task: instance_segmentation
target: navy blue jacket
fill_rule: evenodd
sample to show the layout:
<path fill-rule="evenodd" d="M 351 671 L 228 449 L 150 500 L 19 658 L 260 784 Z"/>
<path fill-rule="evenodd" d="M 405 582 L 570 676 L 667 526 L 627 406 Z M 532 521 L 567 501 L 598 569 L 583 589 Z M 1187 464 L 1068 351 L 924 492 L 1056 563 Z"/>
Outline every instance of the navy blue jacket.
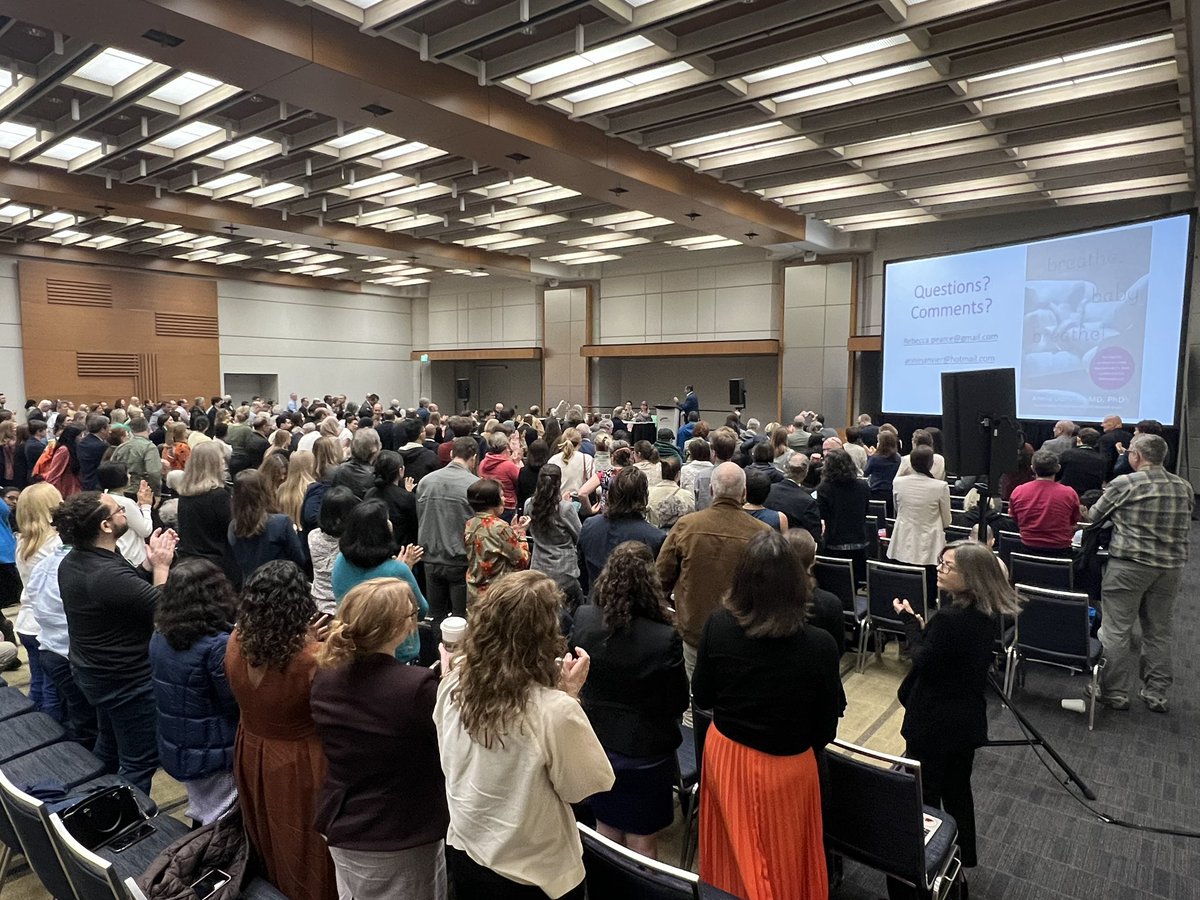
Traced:
<path fill-rule="evenodd" d="M 205 636 L 183 651 L 173 650 L 161 633 L 155 632 L 150 641 L 149 649 L 153 686 L 157 709 L 158 745 L 162 768 L 176 780 L 185 782 L 232 770 L 234 743 L 239 720 L 239 709 L 223 669 L 229 633 Z"/>

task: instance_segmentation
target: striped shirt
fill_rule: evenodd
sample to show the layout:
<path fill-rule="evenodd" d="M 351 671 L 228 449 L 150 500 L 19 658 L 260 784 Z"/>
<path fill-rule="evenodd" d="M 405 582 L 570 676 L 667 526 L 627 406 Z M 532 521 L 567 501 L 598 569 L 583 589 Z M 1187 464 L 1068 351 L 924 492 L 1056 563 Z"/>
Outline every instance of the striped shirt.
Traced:
<path fill-rule="evenodd" d="M 1194 504 L 1193 488 L 1189 482 L 1168 472 L 1162 466 L 1147 466 L 1137 471 L 1115 478 L 1089 512 L 1090 523 L 1112 520 L 1113 534 L 1109 549 L 1111 557 L 1131 560 L 1154 568 L 1180 568 L 1186 563 L 1191 512 Z"/>

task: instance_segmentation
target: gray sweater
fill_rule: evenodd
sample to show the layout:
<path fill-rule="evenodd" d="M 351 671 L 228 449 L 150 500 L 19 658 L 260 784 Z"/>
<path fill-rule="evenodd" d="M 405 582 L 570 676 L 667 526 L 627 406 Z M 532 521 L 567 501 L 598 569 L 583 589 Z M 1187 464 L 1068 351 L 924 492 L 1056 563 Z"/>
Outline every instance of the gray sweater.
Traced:
<path fill-rule="evenodd" d="M 417 485 L 418 542 L 424 549 L 424 560 L 427 564 L 465 566 L 467 562 L 464 535 L 467 520 L 471 517 L 472 511 L 467 501 L 467 489 L 477 480 L 477 476 L 462 465 L 452 461 L 449 465 L 425 475 Z"/>
<path fill-rule="evenodd" d="M 549 534 L 530 526 L 530 534 L 533 539 L 530 568 L 548 575 L 560 584 L 569 579 L 577 579 L 579 575 L 577 543 L 581 528 L 581 524 L 575 505 L 572 501 L 560 501 L 559 510 L 563 528 L 550 528 Z M 531 512 L 533 500 L 528 499 L 522 512 L 528 516 Z"/>

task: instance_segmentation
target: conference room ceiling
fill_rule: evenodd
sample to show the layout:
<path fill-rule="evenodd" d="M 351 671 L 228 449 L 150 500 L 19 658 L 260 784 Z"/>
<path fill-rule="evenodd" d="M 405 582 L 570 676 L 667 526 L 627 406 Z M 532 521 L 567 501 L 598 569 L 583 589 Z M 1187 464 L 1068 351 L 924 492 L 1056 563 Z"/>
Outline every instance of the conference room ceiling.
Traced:
<path fill-rule="evenodd" d="M 0 240 L 404 286 L 447 272 L 553 278 L 595 273 L 595 264 L 642 252 L 681 252 L 736 245 L 844 249 L 852 232 L 992 214 L 1192 191 L 1194 165 L 1185 2 L 1141 0 L 716 0 L 154 0 L 7 0 L 0 30 Z"/>

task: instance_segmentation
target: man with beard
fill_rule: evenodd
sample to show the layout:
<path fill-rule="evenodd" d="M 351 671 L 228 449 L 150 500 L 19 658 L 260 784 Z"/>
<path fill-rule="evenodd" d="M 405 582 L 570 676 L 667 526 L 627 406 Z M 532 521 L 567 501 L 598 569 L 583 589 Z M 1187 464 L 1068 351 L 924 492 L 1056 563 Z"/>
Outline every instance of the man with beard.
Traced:
<path fill-rule="evenodd" d="M 58 577 L 70 640 L 70 662 L 76 684 L 97 712 L 99 735 L 94 752 L 108 767 L 148 794 L 158 762 L 156 708 L 151 679 L 148 648 L 160 586 L 166 582 L 177 538 L 174 532 L 157 530 L 150 537 L 146 560 L 140 568 L 131 567 L 118 552 L 118 541 L 128 528 L 125 510 L 114 496 L 86 491 L 68 498 L 53 514 L 52 522 L 65 544 L 73 548 L 60 564 Z"/>

